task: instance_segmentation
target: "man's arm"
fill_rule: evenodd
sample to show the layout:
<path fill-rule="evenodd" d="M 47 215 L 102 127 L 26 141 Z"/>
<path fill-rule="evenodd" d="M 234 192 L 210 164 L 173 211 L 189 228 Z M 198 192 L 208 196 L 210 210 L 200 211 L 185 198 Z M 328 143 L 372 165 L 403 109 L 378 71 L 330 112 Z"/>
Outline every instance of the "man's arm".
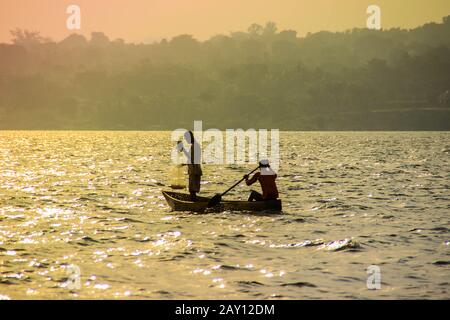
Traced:
<path fill-rule="evenodd" d="M 188 162 L 182 165 L 186 165 L 191 162 L 191 153 L 185 149 L 183 143 L 180 141 L 178 141 L 177 144 L 177 149 L 179 152 L 183 152 L 186 157 L 187 161 Z"/>
<path fill-rule="evenodd" d="M 258 172 L 256 173 L 255 173 L 251 179 L 247 179 L 250 177 L 247 175 L 244 176 L 245 180 L 247 186 L 249 186 L 256 182 L 256 180 L 257 182 L 260 175 L 260 173 Z"/>

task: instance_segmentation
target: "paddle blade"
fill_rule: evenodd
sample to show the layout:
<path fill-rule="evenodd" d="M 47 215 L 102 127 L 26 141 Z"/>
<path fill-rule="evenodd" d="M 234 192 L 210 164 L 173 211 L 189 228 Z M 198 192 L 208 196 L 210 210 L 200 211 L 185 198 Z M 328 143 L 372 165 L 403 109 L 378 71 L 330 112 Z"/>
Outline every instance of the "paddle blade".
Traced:
<path fill-rule="evenodd" d="M 208 203 L 207 207 L 210 208 L 215 206 L 221 202 L 221 198 L 222 198 L 221 194 L 217 194 L 211 198 Z"/>

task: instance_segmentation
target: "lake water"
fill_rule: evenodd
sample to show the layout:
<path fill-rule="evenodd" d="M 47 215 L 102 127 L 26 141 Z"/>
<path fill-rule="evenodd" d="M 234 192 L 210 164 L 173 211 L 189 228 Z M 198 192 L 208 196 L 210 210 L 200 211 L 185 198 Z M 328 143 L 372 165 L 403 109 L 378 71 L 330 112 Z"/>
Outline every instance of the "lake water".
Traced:
<path fill-rule="evenodd" d="M 169 132 L 16 132 L 0 132 L 0 297 L 15 299 L 64 299 L 81 298 L 94 299 L 113 298 L 128 299 L 347 299 L 450 298 L 450 207 L 449 176 L 450 133 L 366 132 L 357 133 L 335 132 L 281 132 L 279 186 L 284 208 L 283 215 L 261 215 L 228 212 L 204 215 L 171 212 L 161 194 L 169 183 L 171 141 Z M 224 190 L 242 177 L 253 166 L 204 166 L 202 193 L 209 195 Z M 370 264 L 379 266 L 381 274 L 381 290 L 369 290 L 366 283 Z M 68 265 L 76 265 L 80 272 L 80 289 L 67 287 Z M 246 199 L 250 188 L 242 185 L 229 194 L 228 199 Z"/>

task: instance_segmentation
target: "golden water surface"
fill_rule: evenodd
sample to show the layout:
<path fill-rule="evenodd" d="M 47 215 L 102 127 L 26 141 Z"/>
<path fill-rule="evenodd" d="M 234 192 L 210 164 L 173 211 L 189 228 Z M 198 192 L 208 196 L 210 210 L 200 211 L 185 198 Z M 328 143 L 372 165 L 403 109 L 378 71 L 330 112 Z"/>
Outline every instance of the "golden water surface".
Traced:
<path fill-rule="evenodd" d="M 171 212 L 160 192 L 169 187 L 171 132 L 9 132 L 0 132 L 0 298 L 21 299 L 214 299 L 259 299 L 450 298 L 449 168 L 450 136 L 449 132 L 437 133 L 333 133 L 281 132 L 278 182 L 284 208 L 283 214 L 274 215 L 231 212 L 204 215 Z M 253 166 L 204 166 L 202 194 L 209 195 L 226 190 Z M 381 272 L 381 290 L 367 289 L 367 267 L 377 265 Z M 80 289 L 68 286 L 71 264 L 80 269 Z M 249 188 L 240 184 L 226 199 L 246 199 Z"/>

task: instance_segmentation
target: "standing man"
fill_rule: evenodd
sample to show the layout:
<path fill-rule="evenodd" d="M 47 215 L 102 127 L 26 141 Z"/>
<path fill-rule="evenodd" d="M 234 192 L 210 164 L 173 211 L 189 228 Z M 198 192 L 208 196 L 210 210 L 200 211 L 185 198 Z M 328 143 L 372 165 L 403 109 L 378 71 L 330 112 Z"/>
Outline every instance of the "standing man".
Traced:
<path fill-rule="evenodd" d="M 182 151 L 185 155 L 187 160 L 186 165 L 188 166 L 189 184 L 189 190 L 191 201 L 196 201 L 196 195 L 200 190 L 200 185 L 202 173 L 201 164 L 201 149 L 199 143 L 195 139 L 192 131 L 186 131 L 184 135 L 186 142 L 190 144 L 189 151 L 185 149 L 182 142 L 178 141 L 177 147 L 180 152 Z"/>

